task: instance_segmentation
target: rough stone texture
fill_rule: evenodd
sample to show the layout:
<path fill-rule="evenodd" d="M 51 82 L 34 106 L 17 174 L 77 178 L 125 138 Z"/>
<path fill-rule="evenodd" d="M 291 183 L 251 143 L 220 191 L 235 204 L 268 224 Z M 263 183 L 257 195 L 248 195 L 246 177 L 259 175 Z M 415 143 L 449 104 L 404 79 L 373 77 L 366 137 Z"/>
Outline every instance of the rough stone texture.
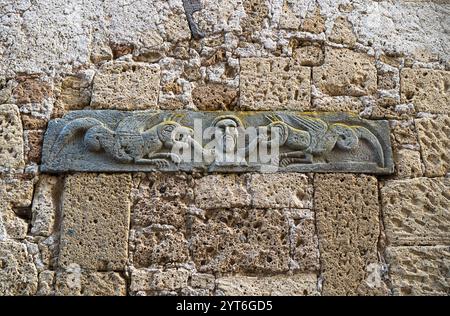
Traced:
<path fill-rule="evenodd" d="M 291 173 L 287 173 L 285 174 L 252 174 L 250 184 L 250 189 L 252 197 L 252 206 L 256 208 L 312 208 L 312 185 L 310 179 L 305 174 Z"/>
<path fill-rule="evenodd" d="M 46 82 L 39 79 L 34 76 L 23 76 L 17 78 L 18 84 L 13 91 L 13 96 L 14 100 L 17 104 L 38 103 L 42 102 L 45 98 L 51 97 L 52 93 L 52 89 L 50 85 Z"/>
<path fill-rule="evenodd" d="M 140 269 L 138 270 L 134 269 L 131 274 L 131 278 L 130 291 L 136 292 L 141 291 L 175 291 L 187 287 L 189 277 L 191 273 L 187 270 L 183 269 L 169 269 L 165 270 L 149 269 Z"/>
<path fill-rule="evenodd" d="M 340 16 L 335 20 L 333 28 L 329 37 L 329 40 L 336 43 L 341 44 L 347 45 L 351 47 L 355 45 L 357 39 L 353 31 L 351 22 L 350 22 L 344 17 Z"/>
<path fill-rule="evenodd" d="M 15 241 L 0 241 L 0 296 L 21 295 L 34 295 L 37 289 L 38 278 L 36 269 L 29 254 L 25 245 Z"/>
<path fill-rule="evenodd" d="M 67 267 L 72 264 L 77 264 L 84 269 L 105 270 L 124 270 L 127 259 L 127 246 L 130 212 L 130 205 L 129 198 L 131 187 L 131 176 L 124 174 L 111 175 L 101 174 L 77 174 L 67 177 L 65 185 L 62 206 L 62 220 L 60 250 L 58 262 L 61 267 Z"/>
<path fill-rule="evenodd" d="M 196 179 L 194 192 L 196 205 L 201 208 L 204 209 L 230 208 L 234 207 L 249 206 L 251 203 L 251 199 L 250 194 L 247 189 L 248 175 L 222 174 L 220 175 L 210 175 L 197 179 Z"/>
<path fill-rule="evenodd" d="M 284 272 L 288 270 L 290 248 L 289 241 L 289 227 L 286 216 L 280 211 L 272 209 L 262 210 L 231 209 L 229 210 L 213 210 L 206 212 L 203 219 L 191 217 L 190 224 L 190 248 L 197 270 L 201 272 L 220 272 L 224 273 L 231 272 Z"/>
<path fill-rule="evenodd" d="M 394 154 L 396 163 L 397 178 L 403 178 L 420 177 L 423 175 L 421 159 L 420 152 L 418 151 L 407 149 L 402 149 L 395 153 Z"/>
<path fill-rule="evenodd" d="M 377 71 L 374 62 L 374 58 L 363 53 L 355 52 L 348 49 L 332 48 L 326 47 L 325 60 L 324 65 L 313 69 L 312 81 L 316 88 L 323 93 L 330 96 L 361 96 L 370 95 L 376 92 L 377 86 Z"/>
<path fill-rule="evenodd" d="M 316 175 L 314 181 L 315 192 L 314 197 L 321 261 L 321 266 L 323 281 L 323 295 L 348 295 L 367 294 L 368 270 L 369 265 L 378 263 L 377 254 L 377 244 L 379 233 L 379 214 L 377 181 L 375 177 L 365 176 L 357 176 L 344 174 Z"/>
<path fill-rule="evenodd" d="M 168 264 L 181 263 L 185 262 L 189 259 L 188 244 L 183 233 L 182 232 L 178 232 L 174 229 L 165 227 L 153 226 L 145 229 L 136 233 L 136 242 L 133 259 L 134 259 L 134 264 L 137 268 L 142 267 L 148 267 L 153 265 L 160 266 L 164 266 Z"/>
<path fill-rule="evenodd" d="M 320 44 L 307 42 L 305 43 L 300 43 L 300 46 L 296 48 L 293 53 L 294 56 L 302 66 L 319 66 L 323 64 L 325 59 L 324 48 Z"/>
<path fill-rule="evenodd" d="M 0 179 L 0 240 L 4 240 L 8 237 L 14 239 L 23 239 L 26 237 L 28 230 L 28 223 L 26 218 L 28 214 L 27 211 L 31 204 L 33 192 L 33 182 L 21 179 Z"/>
<path fill-rule="evenodd" d="M 448 229 L 450 224 L 450 179 L 446 178 L 435 178 L 433 179 L 421 178 L 407 180 L 387 181 L 381 190 L 385 230 L 388 241 L 391 245 L 437 245 L 450 244 L 450 237 L 448 233 Z"/>
<path fill-rule="evenodd" d="M 32 209 L 31 234 L 35 235 L 50 236 L 54 230 L 54 227 L 56 222 L 56 218 L 59 212 L 60 200 L 63 184 L 61 178 L 53 176 L 43 175 L 36 186 L 33 200 Z"/>
<path fill-rule="evenodd" d="M 44 131 L 40 130 L 30 130 L 25 132 L 24 131 L 25 145 L 25 158 L 28 163 L 34 163 L 39 164 L 41 159 L 42 146 L 43 142 L 44 135 Z"/>
<path fill-rule="evenodd" d="M 436 118 L 427 118 L 419 119 L 415 121 L 417 129 L 421 152 L 423 162 L 425 166 L 425 175 L 430 177 L 435 176 L 442 176 L 449 172 L 450 168 L 450 116 L 439 116 Z"/>
<path fill-rule="evenodd" d="M 126 282 L 122 276 L 114 272 L 84 272 L 79 267 L 75 266 L 63 271 L 56 273 L 55 282 L 55 295 L 60 296 L 122 296 L 126 295 Z"/>
<path fill-rule="evenodd" d="M 115 62 L 103 65 L 95 76 L 93 86 L 93 91 L 91 103 L 91 107 L 99 109 L 114 109 L 129 110 L 156 109 L 159 90 L 160 72 L 159 67 L 141 63 Z"/>
<path fill-rule="evenodd" d="M 309 68 L 303 67 L 294 59 L 284 58 L 244 58 L 240 60 L 241 71 L 240 86 L 240 108 L 247 110 L 294 110 L 301 111 L 309 108 L 310 98 L 310 77 L 311 73 Z"/>
<path fill-rule="evenodd" d="M 224 110 L 231 110 L 235 107 L 238 95 L 238 91 L 234 88 L 221 85 L 217 84 L 206 84 L 198 86 L 192 91 L 192 95 L 193 101 L 196 106 L 199 110 L 205 111 Z"/>
<path fill-rule="evenodd" d="M 295 274 L 295 275 L 264 277 L 255 277 L 241 276 L 225 277 L 217 279 L 217 291 L 220 295 L 235 296 L 309 296 L 318 295 L 317 284 L 317 276 L 314 274 Z"/>
<path fill-rule="evenodd" d="M 23 133 L 21 120 L 17 106 L 15 105 L 0 104 L 0 168 L 21 168 L 24 163 Z"/>
<path fill-rule="evenodd" d="M 81 109 L 89 105 L 91 100 L 91 86 L 93 78 L 95 73 L 92 70 L 90 71 L 81 72 L 75 75 L 70 75 L 64 78 L 61 84 L 61 91 L 58 100 L 60 102 L 63 104 L 65 110 L 70 110 Z"/>
<path fill-rule="evenodd" d="M 450 250 L 449 246 L 435 246 L 431 247 L 417 246 L 411 247 L 390 247 L 386 249 L 387 260 L 390 265 L 389 275 L 393 285 L 393 291 L 394 295 L 443 295 L 448 296 L 450 287 L 449 271 L 450 255 Z"/>
<path fill-rule="evenodd" d="M 132 198 L 133 208 L 131 218 L 132 227 L 146 227 L 154 224 L 159 225 L 169 225 L 181 230 L 184 226 L 186 212 L 193 196 L 193 182 L 192 178 L 185 174 L 176 174 L 150 173 L 142 177 L 134 177 L 135 187 L 132 191 Z"/>
<path fill-rule="evenodd" d="M 412 69 L 406 68 L 401 71 L 401 99 L 403 103 L 413 103 L 417 111 L 422 112 L 441 113 L 450 114 L 450 71 L 446 71 L 425 69 Z"/>

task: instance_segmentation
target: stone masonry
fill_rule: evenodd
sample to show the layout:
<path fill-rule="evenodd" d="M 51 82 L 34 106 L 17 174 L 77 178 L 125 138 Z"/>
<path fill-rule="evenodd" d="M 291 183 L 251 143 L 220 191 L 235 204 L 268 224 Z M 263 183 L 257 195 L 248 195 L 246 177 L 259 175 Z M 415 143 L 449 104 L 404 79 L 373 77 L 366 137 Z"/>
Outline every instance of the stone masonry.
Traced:
<path fill-rule="evenodd" d="M 277 0 L 203 0 L 203 9 L 194 14 L 194 21 L 205 37 L 192 39 L 182 0 L 102 1 L 27 0 L 19 1 L 5 0 L 0 6 L 0 295 L 446 295 L 450 295 L 450 43 L 448 25 L 449 1 Z M 214 173 L 210 174 L 174 172 L 45 174 L 40 171 L 42 142 L 49 120 L 83 109 L 107 110 L 272 111 L 344 112 L 366 119 L 388 119 L 396 172 L 387 176 L 339 173 Z"/>

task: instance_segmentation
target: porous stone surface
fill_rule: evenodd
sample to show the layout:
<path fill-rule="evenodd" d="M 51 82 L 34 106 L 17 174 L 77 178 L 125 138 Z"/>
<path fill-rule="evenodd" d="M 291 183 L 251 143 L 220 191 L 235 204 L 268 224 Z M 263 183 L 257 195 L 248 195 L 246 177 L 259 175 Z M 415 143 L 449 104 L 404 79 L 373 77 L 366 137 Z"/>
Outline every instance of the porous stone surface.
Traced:
<path fill-rule="evenodd" d="M 229 209 L 227 210 L 212 210 L 205 213 L 204 218 L 191 217 L 190 248 L 197 270 L 201 272 L 220 272 L 224 273 L 237 272 L 262 272 L 277 273 L 289 271 L 289 255 L 290 251 L 289 238 L 289 226 L 285 214 L 279 210 L 271 209 L 264 210 L 250 209 Z"/>
<path fill-rule="evenodd" d="M 384 184 L 381 190 L 381 197 L 383 210 L 385 231 L 389 244 L 397 246 L 410 245 L 444 245 L 450 243 L 450 237 L 448 233 L 448 228 L 450 220 L 450 202 L 449 198 L 450 186 L 450 179 L 446 178 L 414 178 L 416 179 L 388 181 Z"/>
<path fill-rule="evenodd" d="M 146 64 L 123 62 L 115 62 L 104 64 L 94 78 L 91 105 L 92 108 L 103 109 L 139 110 L 146 109 L 153 109 L 157 108 L 157 103 L 159 90 L 160 72 L 159 67 Z"/>
<path fill-rule="evenodd" d="M 0 104 L 0 168 L 22 168 L 24 163 L 23 133 L 22 125 L 18 108 L 16 105 Z"/>
<path fill-rule="evenodd" d="M 318 295 L 317 284 L 317 276 L 314 274 L 294 274 L 296 275 L 278 276 L 258 277 L 238 276 L 218 278 L 217 281 L 217 291 L 219 295 L 234 296 L 311 296 Z"/>
<path fill-rule="evenodd" d="M 62 179 L 54 176 L 43 175 L 36 186 L 32 206 L 31 234 L 35 235 L 50 236 L 54 230 L 54 227 L 56 223 L 56 218 L 58 214 L 58 208 L 60 207 L 63 183 Z"/>
<path fill-rule="evenodd" d="M 210 175 L 196 179 L 194 193 L 196 206 L 204 209 L 227 208 L 246 206 L 251 205 L 251 197 L 248 191 L 247 183 L 249 179 L 248 175 L 224 174 L 219 174 L 215 175 Z"/>
<path fill-rule="evenodd" d="M 60 271 L 56 273 L 55 278 L 54 294 L 58 296 L 122 296 L 126 295 L 126 282 L 120 274 L 115 272 L 85 272 L 75 265 L 66 270 Z"/>
<path fill-rule="evenodd" d="M 419 177 L 423 175 L 422 165 L 420 153 L 419 151 L 407 149 L 400 149 L 399 151 L 393 154 L 396 156 L 395 161 L 397 161 L 396 168 L 397 178 L 404 178 Z"/>
<path fill-rule="evenodd" d="M 323 294 L 327 295 L 340 294 L 350 295 L 367 294 L 368 269 L 369 265 L 378 263 L 377 254 L 377 247 L 378 237 L 380 233 L 379 219 L 378 191 L 376 178 L 368 176 L 357 176 L 346 174 L 338 174 L 330 175 L 316 175 L 314 181 L 315 192 L 314 197 L 321 262 L 321 266 L 323 281 Z"/>
<path fill-rule="evenodd" d="M 250 187 L 252 198 L 252 206 L 258 208 L 312 208 L 312 189 L 311 179 L 307 176 L 303 174 L 293 173 L 287 173 L 285 174 L 254 174 L 251 176 Z"/>
<path fill-rule="evenodd" d="M 343 48 L 334 48 L 326 47 L 325 62 L 322 66 L 314 68 L 312 74 L 312 82 L 319 91 L 330 96 L 366 96 L 375 93 L 377 88 L 377 71 L 374 62 L 374 58 L 362 53 Z"/>
<path fill-rule="evenodd" d="M 308 109 L 310 101 L 310 82 L 311 72 L 309 68 L 303 67 L 294 59 L 286 58 L 245 58 L 240 60 L 241 71 L 240 84 L 240 108 L 247 110 L 271 110 L 276 109 L 295 110 L 299 111 Z"/>
<path fill-rule="evenodd" d="M 200 0 L 203 8 L 192 16 L 204 38 L 192 39 L 182 0 L 157 0 L 121 1 L 7 0 L 0 3 L 0 295 L 332 295 L 449 295 L 449 134 L 450 43 L 448 33 L 449 2 L 445 0 L 426 1 L 306 0 Z M 221 174 L 148 172 L 144 174 L 81 174 L 72 172 L 59 175 L 44 174 L 41 161 L 42 137 L 47 133 L 50 120 L 92 109 L 208 111 L 291 110 L 350 112 L 352 117 L 389 121 L 395 173 L 379 177 L 357 174 L 285 174 Z M 115 115 L 101 113 L 106 125 L 116 132 Z M 96 169 L 105 152 L 94 152 Z M 114 140 L 124 140 L 127 135 L 116 133 Z M 88 154 L 81 144 L 81 159 Z M 65 145 L 75 150 L 72 139 Z M 386 124 L 382 135 L 390 135 Z"/>
<path fill-rule="evenodd" d="M 77 174 L 67 177 L 65 184 L 62 205 L 62 220 L 60 250 L 58 264 L 62 267 L 67 267 L 72 264 L 77 264 L 84 269 L 103 270 L 112 270 L 119 271 L 124 269 L 127 259 L 127 247 L 130 213 L 130 205 L 129 198 L 131 187 L 131 176 L 126 174 L 109 175 L 103 174 Z"/>
<path fill-rule="evenodd" d="M 450 166 L 450 116 L 439 116 L 435 118 L 423 118 L 416 120 L 416 124 L 422 157 L 425 168 L 425 175 L 430 177 L 437 176 L 442 176 L 449 172 Z"/>
<path fill-rule="evenodd" d="M 422 295 L 449 295 L 450 281 L 448 275 L 448 268 L 450 260 L 450 250 L 449 246 L 405 246 L 401 247 L 390 247 L 386 249 L 387 259 L 391 267 L 389 275 L 392 283 L 394 295 L 411 295 L 415 296 Z"/>
<path fill-rule="evenodd" d="M 401 97 L 403 103 L 413 103 L 417 111 L 424 112 L 450 114 L 450 71 L 423 69 L 414 69 L 406 68 L 401 71 Z"/>
<path fill-rule="evenodd" d="M 4 296 L 19 295 L 32 295 L 36 293 L 38 280 L 37 272 L 35 267 L 25 245 L 19 242 L 13 241 L 0 241 L 0 295 Z"/>

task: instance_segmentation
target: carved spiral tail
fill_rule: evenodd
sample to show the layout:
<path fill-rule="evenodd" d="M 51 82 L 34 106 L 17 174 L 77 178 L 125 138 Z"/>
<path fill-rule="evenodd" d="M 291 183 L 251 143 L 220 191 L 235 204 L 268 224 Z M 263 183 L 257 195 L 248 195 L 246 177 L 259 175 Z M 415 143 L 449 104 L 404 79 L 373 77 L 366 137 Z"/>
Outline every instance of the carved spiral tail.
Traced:
<path fill-rule="evenodd" d="M 53 157 L 51 158 L 55 158 L 61 152 L 65 145 L 67 145 L 77 134 L 81 132 L 85 132 L 91 128 L 98 125 L 102 126 L 103 124 L 102 122 L 94 118 L 80 118 L 72 121 L 65 126 L 60 133 L 57 138 L 54 144 L 52 149 Z"/>
<path fill-rule="evenodd" d="M 384 167 L 385 166 L 384 155 L 383 149 L 377 137 L 365 127 L 357 126 L 355 129 L 358 137 L 361 139 L 367 140 L 374 148 L 375 149 L 379 159 L 379 163 L 380 167 Z"/>

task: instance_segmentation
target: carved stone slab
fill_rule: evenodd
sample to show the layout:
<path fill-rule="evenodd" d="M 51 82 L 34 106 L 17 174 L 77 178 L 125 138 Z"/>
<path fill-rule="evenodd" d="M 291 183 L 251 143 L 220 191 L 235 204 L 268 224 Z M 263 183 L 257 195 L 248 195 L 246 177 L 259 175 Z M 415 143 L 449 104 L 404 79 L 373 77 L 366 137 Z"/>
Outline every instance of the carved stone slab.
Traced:
<path fill-rule="evenodd" d="M 388 122 L 380 120 L 374 121 L 365 120 L 343 113 L 256 112 L 242 112 L 144 111 L 132 112 L 108 110 L 84 110 L 71 112 L 61 119 L 55 119 L 50 122 L 44 139 L 42 171 L 51 173 L 76 171 L 95 172 L 156 171 L 249 172 L 345 172 L 387 174 L 394 172 Z"/>

